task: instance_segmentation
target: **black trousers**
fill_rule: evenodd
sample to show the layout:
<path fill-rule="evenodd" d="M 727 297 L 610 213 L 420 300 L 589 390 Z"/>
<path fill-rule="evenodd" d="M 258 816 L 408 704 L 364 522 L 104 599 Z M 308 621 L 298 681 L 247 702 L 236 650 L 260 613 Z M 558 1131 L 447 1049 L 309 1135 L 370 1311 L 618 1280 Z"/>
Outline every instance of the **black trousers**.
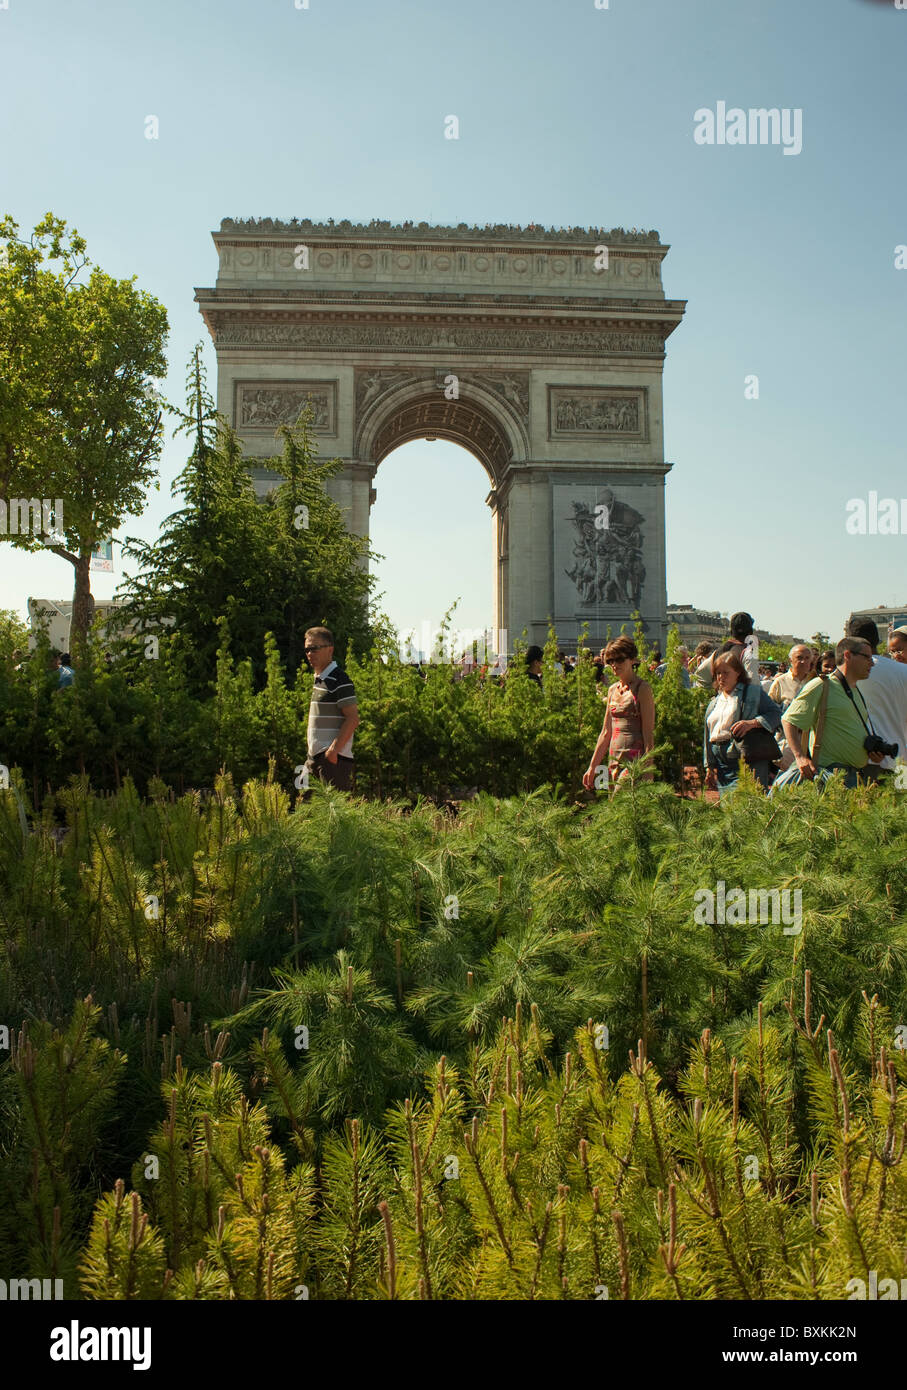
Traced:
<path fill-rule="evenodd" d="M 338 754 L 336 764 L 328 761 L 324 752 L 319 752 L 310 761 L 310 773 L 319 777 L 321 781 L 344 791 L 353 791 L 354 758 L 349 757 Z"/>

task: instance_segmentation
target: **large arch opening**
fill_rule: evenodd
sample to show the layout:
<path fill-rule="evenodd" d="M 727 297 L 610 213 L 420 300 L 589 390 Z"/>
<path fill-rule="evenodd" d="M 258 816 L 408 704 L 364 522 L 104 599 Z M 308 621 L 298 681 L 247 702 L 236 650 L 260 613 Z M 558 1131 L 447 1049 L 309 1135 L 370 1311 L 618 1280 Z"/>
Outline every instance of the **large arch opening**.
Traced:
<path fill-rule="evenodd" d="M 374 548 L 385 557 L 375 569 L 385 598 L 379 603 L 403 636 L 414 632 L 413 647 L 428 656 L 443 615 L 459 600 L 450 625 L 465 647 L 475 641 L 506 651 L 507 558 L 507 519 L 502 487 L 514 458 L 525 458 L 527 440 L 517 412 L 505 394 L 507 379 L 455 373 L 401 374 L 376 380 L 375 400 L 368 401 L 369 381 L 365 380 L 357 444 L 358 459 L 371 461 L 376 470 L 376 485 L 371 494 L 369 532 Z M 483 495 L 491 511 L 491 528 L 473 502 Z M 476 461 L 485 472 L 485 488 L 479 493 Z"/>
<path fill-rule="evenodd" d="M 452 643 L 456 649 L 495 627 L 495 520 L 486 507 L 487 481 L 473 454 L 448 438 L 421 436 L 396 445 L 385 454 L 377 471 L 369 525 L 371 546 L 384 558 L 374 564 L 380 609 L 388 615 L 404 640 L 412 633 L 412 656 L 428 659 L 443 616 L 458 599 L 451 626 L 461 640 Z"/>

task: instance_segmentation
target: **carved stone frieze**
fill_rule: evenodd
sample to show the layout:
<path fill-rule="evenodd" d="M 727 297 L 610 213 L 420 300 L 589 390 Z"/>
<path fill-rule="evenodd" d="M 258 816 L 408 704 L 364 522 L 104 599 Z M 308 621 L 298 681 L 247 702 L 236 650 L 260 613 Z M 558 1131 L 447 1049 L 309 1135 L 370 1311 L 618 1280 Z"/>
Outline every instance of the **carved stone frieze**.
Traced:
<path fill-rule="evenodd" d="M 225 323 L 215 327 L 216 344 L 219 349 L 249 347 L 267 348 L 302 347 L 354 350 L 414 349 L 421 351 L 488 351 L 537 353 L 663 355 L 664 339 L 661 333 L 630 333 L 605 330 L 491 326 L 483 328 L 451 325 L 429 327 L 393 324 L 333 324 L 289 322 L 284 324 L 270 323 Z"/>

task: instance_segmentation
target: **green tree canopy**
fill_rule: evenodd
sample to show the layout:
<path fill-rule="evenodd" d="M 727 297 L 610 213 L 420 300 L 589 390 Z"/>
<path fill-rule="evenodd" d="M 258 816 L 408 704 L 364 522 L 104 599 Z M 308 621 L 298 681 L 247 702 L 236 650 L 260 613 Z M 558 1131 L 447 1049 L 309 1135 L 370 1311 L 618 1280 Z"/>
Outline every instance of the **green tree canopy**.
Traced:
<path fill-rule="evenodd" d="M 70 642 L 73 651 L 82 652 L 91 620 L 90 565 L 92 550 L 129 516 L 142 511 L 147 488 L 155 478 L 162 437 L 160 407 L 149 383 L 165 374 L 166 310 L 155 298 L 135 288 L 135 277 L 119 281 L 94 266 L 86 282 L 76 278 L 88 264 L 85 240 L 49 212 L 26 241 L 19 237 L 18 224 L 8 215 L 0 223 L 4 251 L 0 271 L 0 482 L 5 498 L 61 499 L 62 517 L 55 514 L 56 533 L 52 542 L 37 535 L 34 519 L 28 535 L 6 535 L 1 538 L 30 551 L 46 546 L 74 566 L 74 595 Z"/>
<path fill-rule="evenodd" d="M 189 364 L 186 411 L 178 411 L 178 431 L 193 435 L 193 452 L 173 485 L 173 495 L 181 494 L 186 504 L 167 518 L 156 542 L 128 539 L 124 552 L 139 563 L 139 571 L 120 591 L 129 604 L 122 616 L 162 630 L 169 627 L 184 653 L 190 689 L 201 695 L 216 677 L 219 619 L 228 618 L 233 659 L 250 661 L 257 680 L 264 677 L 264 637 L 273 633 L 286 671 L 294 674 L 302 660 L 305 628 L 326 623 L 334 631 L 341 654 L 350 641 L 361 651 L 370 641 L 367 601 L 373 582 L 363 564 L 369 555 L 367 541 L 347 533 L 339 508 L 327 495 L 323 482 L 341 467 L 339 460 L 318 462 L 308 428 L 310 416 L 305 413 L 294 428 L 283 428 L 283 457 L 269 461 L 287 480 L 262 503 L 257 499 L 237 435 L 217 413 L 207 387 L 199 346 Z"/>
<path fill-rule="evenodd" d="M 17 650 L 26 653 L 28 644 L 28 628 L 13 610 L 0 609 L 0 663 L 11 660 L 13 652 Z"/>

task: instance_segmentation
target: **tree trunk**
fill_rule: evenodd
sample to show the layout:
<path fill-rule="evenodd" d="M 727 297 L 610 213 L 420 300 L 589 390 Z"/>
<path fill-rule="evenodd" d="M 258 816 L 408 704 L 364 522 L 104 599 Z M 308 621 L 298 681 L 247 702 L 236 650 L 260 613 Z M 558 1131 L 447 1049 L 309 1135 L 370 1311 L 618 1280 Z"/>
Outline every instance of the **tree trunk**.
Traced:
<path fill-rule="evenodd" d="M 74 560 L 74 581 L 73 604 L 70 631 L 70 650 L 75 665 L 80 665 L 86 652 L 88 632 L 93 618 L 94 604 L 90 587 L 90 567 L 91 551 L 79 554 Z"/>

